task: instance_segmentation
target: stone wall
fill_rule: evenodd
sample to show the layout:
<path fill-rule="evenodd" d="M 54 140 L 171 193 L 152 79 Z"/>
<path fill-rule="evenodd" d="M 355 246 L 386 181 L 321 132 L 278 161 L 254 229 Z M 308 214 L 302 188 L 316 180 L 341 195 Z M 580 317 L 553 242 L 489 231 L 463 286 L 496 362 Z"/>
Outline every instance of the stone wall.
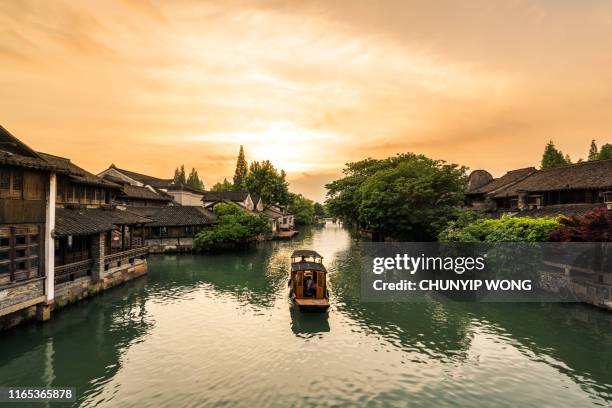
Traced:
<path fill-rule="evenodd" d="M 19 285 L 13 285 L 7 289 L 0 289 L 0 305 L 8 305 L 15 310 L 0 317 L 0 330 L 6 329 L 37 317 L 37 306 L 43 305 L 54 310 L 97 294 L 118 285 L 147 274 L 147 260 L 135 259 L 133 263 L 126 264 L 116 267 L 104 272 L 102 279 L 97 279 L 92 276 L 84 276 L 71 281 L 55 285 L 55 296 L 54 303 L 49 306 L 44 303 L 43 279 L 29 282 Z M 31 305 L 27 303 L 31 298 L 37 303 Z"/>
<path fill-rule="evenodd" d="M 39 298 L 44 295 L 44 278 L 36 278 L 36 279 L 9 285 L 0 288 L 0 312 L 13 306 Z"/>
<path fill-rule="evenodd" d="M 149 253 L 168 253 L 185 252 L 189 252 L 193 251 L 193 238 L 189 237 L 183 238 L 167 238 L 147 239 L 146 244 L 149 249 Z"/>

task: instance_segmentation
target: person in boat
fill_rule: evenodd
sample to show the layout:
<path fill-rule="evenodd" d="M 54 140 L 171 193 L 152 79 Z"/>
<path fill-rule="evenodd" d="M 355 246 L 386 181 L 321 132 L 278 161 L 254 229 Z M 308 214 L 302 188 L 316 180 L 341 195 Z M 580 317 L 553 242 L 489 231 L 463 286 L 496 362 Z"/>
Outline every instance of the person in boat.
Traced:
<path fill-rule="evenodd" d="M 306 288 L 305 291 L 305 296 L 312 296 L 312 290 L 311 288 L 314 281 L 312 277 L 313 276 L 309 276 L 304 286 Z"/>
<path fill-rule="evenodd" d="M 311 279 L 311 282 L 309 287 L 311 294 L 311 295 L 313 298 L 316 297 L 316 291 L 317 285 L 315 281 Z"/>

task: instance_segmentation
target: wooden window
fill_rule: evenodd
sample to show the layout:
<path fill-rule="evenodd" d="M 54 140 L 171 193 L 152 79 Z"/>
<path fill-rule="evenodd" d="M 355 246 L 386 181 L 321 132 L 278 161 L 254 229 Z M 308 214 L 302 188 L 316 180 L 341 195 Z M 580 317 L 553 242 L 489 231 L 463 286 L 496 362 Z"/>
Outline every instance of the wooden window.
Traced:
<path fill-rule="evenodd" d="M 39 261 L 40 249 L 39 245 L 40 239 L 40 228 L 35 225 L 21 225 L 17 226 L 0 226 L 0 284 L 5 284 L 30 279 L 39 276 L 40 270 L 40 265 Z"/>
<path fill-rule="evenodd" d="M 12 173 L 13 179 L 13 190 L 16 191 L 22 192 L 23 190 L 23 172 L 21 171 L 13 171 L 13 175 Z"/>
<path fill-rule="evenodd" d="M 11 177 L 11 172 L 7 169 L 0 169 L 0 189 L 3 190 L 10 190 L 10 186 L 11 182 L 10 183 Z"/>
<path fill-rule="evenodd" d="M 7 198 L 22 198 L 23 194 L 23 171 L 18 169 L 11 169 L 5 168 L 0 170 L 0 197 Z"/>

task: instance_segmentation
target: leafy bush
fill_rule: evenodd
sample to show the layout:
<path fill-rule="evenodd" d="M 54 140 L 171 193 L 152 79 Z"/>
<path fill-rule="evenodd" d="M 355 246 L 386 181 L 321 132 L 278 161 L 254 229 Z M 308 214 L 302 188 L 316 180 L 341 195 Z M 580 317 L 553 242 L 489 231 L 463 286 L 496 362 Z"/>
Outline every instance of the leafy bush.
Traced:
<path fill-rule="evenodd" d="M 607 242 L 612 241 L 612 212 L 605 208 L 598 208 L 588 212 L 581 216 L 564 217 L 560 219 L 560 226 L 550 232 L 550 241 L 565 242 L 571 241 L 576 242 Z"/>
<path fill-rule="evenodd" d="M 221 203 L 215 206 L 214 211 L 217 221 L 213 226 L 202 231 L 195 237 L 194 244 L 195 248 L 199 250 L 207 250 L 231 246 L 239 244 L 247 244 L 256 240 L 262 235 L 271 233 L 271 229 L 267 218 L 262 214 L 255 214 L 248 212 L 234 204 Z"/>
<path fill-rule="evenodd" d="M 548 241 L 550 232 L 561 225 L 557 219 L 548 217 L 542 218 L 512 217 L 505 216 L 500 219 L 481 219 L 462 225 L 459 224 L 460 221 L 449 223 L 439 236 L 439 240 L 445 242 L 537 242 Z"/>

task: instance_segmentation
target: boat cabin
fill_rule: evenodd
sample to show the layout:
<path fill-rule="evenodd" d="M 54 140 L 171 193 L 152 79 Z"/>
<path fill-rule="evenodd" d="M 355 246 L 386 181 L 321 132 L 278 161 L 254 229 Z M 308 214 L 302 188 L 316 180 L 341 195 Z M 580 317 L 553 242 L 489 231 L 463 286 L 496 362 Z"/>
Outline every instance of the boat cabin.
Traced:
<path fill-rule="evenodd" d="M 326 279 L 327 271 L 322 262 L 324 258 L 315 251 L 309 250 L 295 250 L 291 256 L 290 295 L 296 304 L 303 310 L 318 310 L 325 311 L 329 306 L 328 293 Z"/>

